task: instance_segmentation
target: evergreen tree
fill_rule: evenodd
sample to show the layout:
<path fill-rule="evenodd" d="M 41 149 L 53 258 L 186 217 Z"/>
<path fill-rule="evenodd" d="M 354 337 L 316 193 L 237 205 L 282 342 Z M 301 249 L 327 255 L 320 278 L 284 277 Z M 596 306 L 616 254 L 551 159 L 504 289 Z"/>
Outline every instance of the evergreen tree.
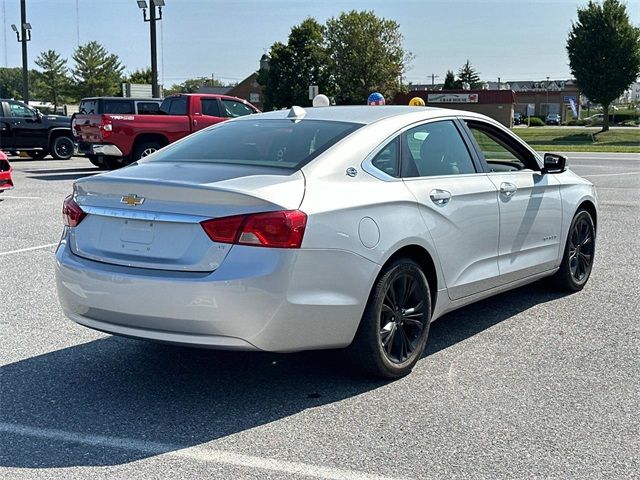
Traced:
<path fill-rule="evenodd" d="M 79 98 L 94 96 L 112 96 L 120 93 L 121 85 L 124 69 L 118 56 L 114 54 L 109 53 L 102 45 L 95 41 L 92 41 L 86 44 L 78 46 L 75 51 L 73 57 L 76 65 L 72 71 L 75 85 L 75 90 Z"/>

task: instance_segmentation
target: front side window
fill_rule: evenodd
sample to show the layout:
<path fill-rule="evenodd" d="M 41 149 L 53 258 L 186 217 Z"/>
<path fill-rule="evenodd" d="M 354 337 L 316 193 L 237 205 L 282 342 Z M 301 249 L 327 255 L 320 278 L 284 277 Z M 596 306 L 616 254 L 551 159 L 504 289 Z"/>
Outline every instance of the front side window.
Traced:
<path fill-rule="evenodd" d="M 255 113 L 252 109 L 243 103 L 231 100 L 226 100 L 222 100 L 223 107 L 225 110 L 225 116 L 233 118 L 236 117 L 248 115 Z"/>
<path fill-rule="evenodd" d="M 491 172 L 517 171 L 529 168 L 538 170 L 536 162 L 531 153 L 527 151 L 504 133 L 492 126 L 480 122 L 466 121 L 467 125 L 473 136 Z"/>
<path fill-rule="evenodd" d="M 420 177 L 442 175 L 452 175 L 476 173 L 472 158 L 460 134 L 453 121 L 440 121 L 421 125 L 406 131 L 402 135 L 402 177 Z"/>
<path fill-rule="evenodd" d="M 258 119 L 251 121 L 225 122 L 190 136 L 186 140 L 167 146 L 148 159 L 149 162 L 180 162 L 221 163 L 299 169 L 321 153 L 360 127 L 360 124 L 333 121 L 305 120 L 294 122 L 287 120 L 269 120 Z"/>
<path fill-rule="evenodd" d="M 36 113 L 31 109 L 22 103 L 13 101 L 9 101 L 8 103 L 10 111 L 11 117 L 34 118 Z"/>

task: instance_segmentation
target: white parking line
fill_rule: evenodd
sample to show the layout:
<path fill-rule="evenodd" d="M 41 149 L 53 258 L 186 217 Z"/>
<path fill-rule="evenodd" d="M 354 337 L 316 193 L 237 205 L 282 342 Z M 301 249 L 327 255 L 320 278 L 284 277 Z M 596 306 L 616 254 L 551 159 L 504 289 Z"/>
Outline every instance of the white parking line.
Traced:
<path fill-rule="evenodd" d="M 20 199 L 39 200 L 43 198 L 39 197 L 34 197 L 24 196 L 20 196 L 4 195 L 0 196 L 0 200 L 2 200 L 4 198 L 16 199 Z"/>
<path fill-rule="evenodd" d="M 48 440 L 70 442 L 86 445 L 135 451 L 151 455 L 166 455 L 213 463 L 274 471 L 287 474 L 300 475 L 333 480 L 386 480 L 391 478 L 357 471 L 275 459 L 229 452 L 201 447 L 185 447 L 141 440 L 117 437 L 77 433 L 54 429 L 42 428 L 6 423 L 0 423 L 0 432 Z"/>
<path fill-rule="evenodd" d="M 640 174 L 640 171 L 636 171 L 632 172 L 614 173 L 603 174 L 599 174 L 583 175 L 580 176 L 587 177 L 597 177 L 614 176 L 627 175 Z"/>
<path fill-rule="evenodd" d="M 51 243 L 53 244 L 49 244 L 32 247 L 3 252 L 0 252 L 0 256 L 18 253 L 30 251 L 35 250 L 42 249 L 58 245 L 58 243 Z"/>

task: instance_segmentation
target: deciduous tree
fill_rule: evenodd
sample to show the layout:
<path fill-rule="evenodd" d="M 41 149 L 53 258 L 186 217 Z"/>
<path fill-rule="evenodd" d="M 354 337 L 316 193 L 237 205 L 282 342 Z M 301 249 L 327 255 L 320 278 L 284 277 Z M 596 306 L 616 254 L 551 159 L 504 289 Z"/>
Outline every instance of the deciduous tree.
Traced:
<path fill-rule="evenodd" d="M 288 107 L 293 105 L 306 106 L 311 104 L 309 97 L 309 86 L 317 85 L 321 93 L 331 96 L 335 93 L 329 71 L 328 58 L 324 43 L 324 36 L 325 28 L 312 18 L 308 18 L 299 25 L 293 27 L 290 32 L 287 45 L 280 42 L 274 43 L 270 50 L 269 68 L 259 70 L 258 81 L 264 88 L 265 101 L 264 105 L 265 111 L 274 108 Z"/>
<path fill-rule="evenodd" d="M 378 17 L 373 11 L 351 11 L 329 19 L 326 26 L 326 36 L 327 50 L 330 60 L 330 66 L 338 88 L 336 99 L 339 104 L 363 104 L 372 91 L 379 91 L 387 98 L 391 98 L 402 89 L 401 78 L 405 72 L 407 63 L 413 57 L 403 48 L 403 39 L 398 22 Z"/>
<path fill-rule="evenodd" d="M 571 71 L 582 93 L 592 101 L 599 103 L 603 106 L 604 118 L 602 131 L 609 130 L 609 108 L 612 101 L 619 97 L 640 74 L 640 29 L 631 24 L 625 5 L 617 0 L 604 0 L 602 4 L 591 1 L 583 8 L 578 9 L 578 21 L 573 23 L 566 45 Z"/>

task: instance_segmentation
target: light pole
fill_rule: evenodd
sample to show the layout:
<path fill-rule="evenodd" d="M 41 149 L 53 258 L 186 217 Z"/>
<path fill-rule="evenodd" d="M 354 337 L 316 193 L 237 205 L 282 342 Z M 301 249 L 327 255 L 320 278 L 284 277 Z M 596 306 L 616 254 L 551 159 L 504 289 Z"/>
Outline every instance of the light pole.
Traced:
<path fill-rule="evenodd" d="M 546 96 L 547 116 L 548 116 L 550 112 L 549 99 L 549 76 L 547 76 L 546 79 L 547 79 L 546 86 Z"/>
<path fill-rule="evenodd" d="M 152 96 L 156 98 L 160 97 L 158 81 L 157 54 L 156 21 L 162 20 L 162 8 L 165 4 L 164 0 L 150 0 L 150 6 L 148 7 L 146 0 L 137 0 L 138 7 L 143 10 L 143 18 L 145 22 L 149 22 L 150 26 L 150 39 L 151 59 L 152 81 Z M 149 10 L 149 17 L 147 17 L 147 7 Z M 158 9 L 156 12 L 156 6 Z"/>
<path fill-rule="evenodd" d="M 21 14 L 21 26 L 19 30 L 14 23 L 11 26 L 12 30 L 16 33 L 17 39 L 22 45 L 22 75 L 23 99 L 24 103 L 29 103 L 29 90 L 28 67 L 27 42 L 31 40 L 31 24 L 26 21 L 26 0 L 20 0 Z"/>

